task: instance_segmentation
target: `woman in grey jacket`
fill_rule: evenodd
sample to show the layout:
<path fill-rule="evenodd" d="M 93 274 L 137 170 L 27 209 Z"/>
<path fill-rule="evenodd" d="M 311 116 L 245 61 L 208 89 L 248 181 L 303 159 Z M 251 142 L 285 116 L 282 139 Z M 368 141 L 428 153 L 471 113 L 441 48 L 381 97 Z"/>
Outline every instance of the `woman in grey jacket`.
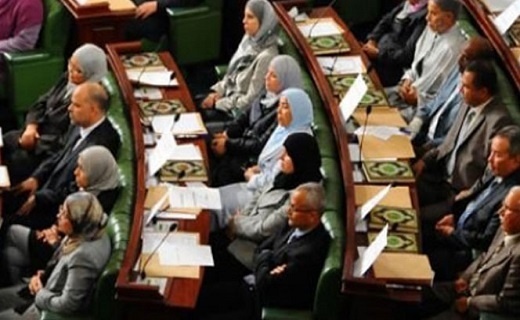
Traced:
<path fill-rule="evenodd" d="M 58 214 L 58 230 L 66 235 L 58 249 L 44 271 L 40 270 L 30 279 L 29 283 L 6 288 L 0 290 L 0 319 L 32 319 L 38 317 L 39 311 L 48 311 L 66 314 L 76 314 L 88 309 L 94 284 L 109 259 L 111 251 L 110 241 L 104 230 L 107 222 L 107 217 L 96 197 L 88 192 L 77 192 L 67 197 Z"/>

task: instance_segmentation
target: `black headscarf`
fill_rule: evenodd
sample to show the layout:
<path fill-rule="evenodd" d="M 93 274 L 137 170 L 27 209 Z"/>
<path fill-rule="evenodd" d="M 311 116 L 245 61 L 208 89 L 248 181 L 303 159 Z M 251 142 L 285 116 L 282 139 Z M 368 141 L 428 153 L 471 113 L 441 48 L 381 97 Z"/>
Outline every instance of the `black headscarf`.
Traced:
<path fill-rule="evenodd" d="M 294 170 L 292 174 L 279 173 L 274 180 L 273 189 L 282 189 L 291 190 L 304 183 L 309 182 L 319 182 L 322 180 L 322 176 L 320 172 L 321 160 L 319 149 L 315 137 L 307 133 L 297 132 L 288 136 L 283 144 L 287 153 L 293 162 Z"/>

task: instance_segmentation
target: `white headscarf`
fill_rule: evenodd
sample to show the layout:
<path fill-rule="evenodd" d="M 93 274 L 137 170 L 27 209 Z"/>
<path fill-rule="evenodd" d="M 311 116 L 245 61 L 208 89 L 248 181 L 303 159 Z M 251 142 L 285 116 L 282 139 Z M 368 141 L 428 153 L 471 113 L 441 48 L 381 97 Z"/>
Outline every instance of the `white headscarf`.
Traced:
<path fill-rule="evenodd" d="M 80 68 L 83 74 L 85 81 L 98 82 L 104 78 L 107 74 L 107 61 L 105 52 L 100 48 L 94 44 L 86 43 L 75 50 L 72 56 L 76 58 L 78 62 Z M 69 82 L 67 85 L 67 91 L 69 94 L 73 92 L 77 85 Z"/>

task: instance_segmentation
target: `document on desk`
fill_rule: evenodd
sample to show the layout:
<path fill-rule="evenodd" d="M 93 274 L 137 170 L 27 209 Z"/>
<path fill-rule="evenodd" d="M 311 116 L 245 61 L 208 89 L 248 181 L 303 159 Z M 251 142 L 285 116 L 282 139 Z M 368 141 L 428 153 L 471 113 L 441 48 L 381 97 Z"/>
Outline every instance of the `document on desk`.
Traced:
<path fill-rule="evenodd" d="M 324 36 L 337 35 L 341 34 L 345 31 L 331 18 L 322 18 L 318 20 L 316 19 L 310 19 L 302 23 L 297 24 L 298 27 L 303 36 L 307 38 Z"/>
<path fill-rule="evenodd" d="M 219 190 L 216 188 L 194 188 L 175 186 L 171 186 L 169 190 L 169 201 L 171 208 L 198 208 L 203 209 L 218 210 L 222 209 L 220 194 Z"/>
<path fill-rule="evenodd" d="M 366 272 L 373 264 L 379 256 L 387 244 L 388 223 L 381 231 L 370 245 L 361 253 L 356 261 L 355 260 L 353 275 L 356 277 L 362 277 Z"/>
<path fill-rule="evenodd" d="M 191 232 L 182 232 L 173 232 L 168 235 L 161 247 L 182 246 L 195 246 L 199 244 L 199 234 Z M 156 232 L 158 233 L 151 232 L 147 232 L 141 234 L 142 240 L 142 245 L 141 254 L 148 254 L 152 253 L 155 248 L 160 244 L 165 234 L 165 233 Z"/>
<path fill-rule="evenodd" d="M 136 99 L 155 100 L 162 100 L 163 96 L 160 89 L 159 88 L 147 87 L 139 87 L 134 89 L 134 96 Z"/>
<path fill-rule="evenodd" d="M 172 151 L 168 160 L 175 160 L 179 161 L 186 160 L 203 160 L 203 157 L 199 147 L 197 145 L 193 144 L 177 144 Z"/>
<path fill-rule="evenodd" d="M 140 70 L 128 69 L 126 71 L 128 79 L 132 82 L 144 85 L 157 86 L 161 86 L 172 87 L 180 85 L 177 80 L 174 76 L 173 71 L 169 70 L 147 70 L 144 68 Z"/>
<path fill-rule="evenodd" d="M 202 135 L 207 134 L 207 131 L 201 116 L 197 111 L 192 113 L 184 113 L 180 114 L 180 119 L 173 125 L 172 133 L 177 136 L 184 135 Z"/>
<path fill-rule="evenodd" d="M 496 13 L 500 13 L 504 11 L 512 4 L 517 0 L 481 0 L 481 1 L 487 8 L 489 12 Z"/>
<path fill-rule="evenodd" d="M 160 138 L 156 143 L 156 147 L 152 150 L 147 158 L 148 164 L 148 176 L 153 176 L 167 161 L 172 155 L 177 145 L 175 140 L 171 133 L 162 134 Z"/>
<path fill-rule="evenodd" d="M 500 35 L 504 35 L 507 31 L 513 24 L 520 14 L 520 0 L 517 0 L 509 6 L 493 20 L 493 22 Z"/>
<path fill-rule="evenodd" d="M 339 105 L 343 118 L 343 122 L 346 122 L 351 116 L 366 93 L 368 89 L 367 85 L 363 79 L 362 74 L 358 74 L 352 85 L 348 90 L 345 95 L 342 99 Z"/>
<path fill-rule="evenodd" d="M 389 190 L 387 195 L 381 200 L 379 204 L 383 206 L 402 208 L 412 208 L 412 203 L 410 195 L 410 191 L 409 187 L 403 186 L 394 187 Z M 372 198 L 385 187 L 377 185 L 358 185 L 360 184 L 354 186 L 355 202 L 356 206 L 360 206 Z"/>
<path fill-rule="evenodd" d="M 375 195 L 367 201 L 364 204 L 357 208 L 356 213 L 356 217 L 357 221 L 362 220 L 363 220 L 370 211 L 381 202 L 381 200 L 387 196 L 392 186 L 392 184 L 388 184 L 385 188 L 382 189 Z"/>
<path fill-rule="evenodd" d="M 320 65 L 322 70 L 324 74 L 329 75 L 358 74 L 367 72 L 360 55 L 353 55 L 351 56 L 322 57 L 317 57 L 317 60 Z"/>
<path fill-rule="evenodd" d="M 214 266 L 214 263 L 210 246 L 206 245 L 174 245 L 170 246 L 162 246 L 159 250 L 159 260 L 161 265 L 188 266 Z"/>

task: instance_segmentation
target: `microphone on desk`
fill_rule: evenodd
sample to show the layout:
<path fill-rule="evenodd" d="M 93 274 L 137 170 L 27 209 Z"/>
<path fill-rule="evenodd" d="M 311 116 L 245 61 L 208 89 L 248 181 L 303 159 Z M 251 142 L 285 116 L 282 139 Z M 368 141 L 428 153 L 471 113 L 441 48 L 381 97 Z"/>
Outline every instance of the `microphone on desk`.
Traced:
<path fill-rule="evenodd" d="M 308 34 L 307 38 L 311 38 L 312 32 L 313 30 L 319 22 L 323 17 L 328 10 L 326 9 L 331 8 L 335 4 L 336 0 L 332 0 L 323 10 L 311 27 L 309 30 L 309 34 Z"/>
<path fill-rule="evenodd" d="M 362 149 L 367 127 L 369 116 L 372 111 L 372 105 L 367 105 L 366 109 L 365 110 L 366 115 L 363 127 L 362 133 L 360 138 L 359 151 L 359 161 L 361 167 L 362 159 Z"/>
<path fill-rule="evenodd" d="M 147 265 L 150 261 L 153 256 L 165 241 L 168 236 L 177 229 L 178 225 L 178 223 L 177 222 L 173 222 L 170 226 L 168 230 L 163 237 L 159 243 L 147 258 L 142 267 L 139 273 L 139 275 L 141 279 L 145 279 L 146 278 L 146 274 L 145 269 Z"/>

